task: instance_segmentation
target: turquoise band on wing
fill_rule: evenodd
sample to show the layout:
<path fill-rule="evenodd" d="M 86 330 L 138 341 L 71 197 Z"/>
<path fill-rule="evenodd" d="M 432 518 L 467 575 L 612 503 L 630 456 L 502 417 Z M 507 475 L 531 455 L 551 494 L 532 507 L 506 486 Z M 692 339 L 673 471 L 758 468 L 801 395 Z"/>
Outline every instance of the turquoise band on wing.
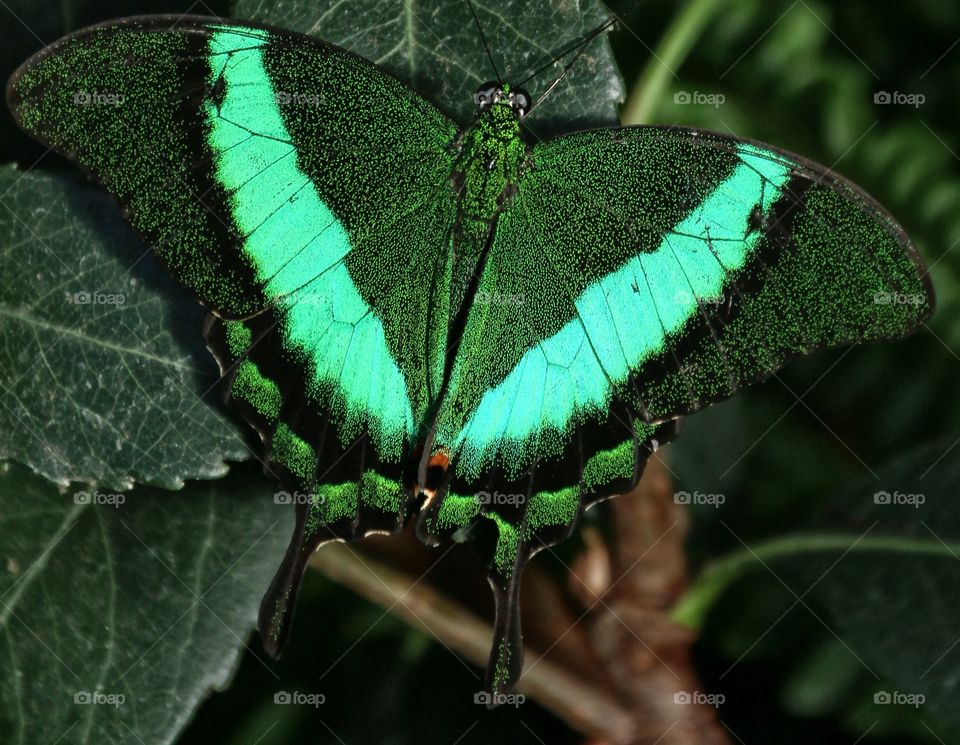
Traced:
<path fill-rule="evenodd" d="M 220 103 L 209 99 L 204 106 L 209 125 L 209 144 L 216 157 L 217 175 L 231 198 L 232 216 L 242 235 L 242 248 L 253 263 L 267 294 L 283 307 L 283 328 L 291 350 L 308 360 L 314 395 L 338 414 L 343 425 L 342 437 L 347 441 L 369 427 L 381 455 L 400 460 L 403 446 L 414 432 L 414 422 L 403 375 L 388 351 L 383 325 L 374 310 L 360 296 L 343 261 L 351 249 L 347 231 L 320 198 L 309 178 L 297 166 L 297 149 L 289 136 L 274 93 L 263 63 L 263 50 L 269 40 L 266 34 L 251 35 L 248 48 L 224 53 L 235 33 L 232 29 L 216 31 L 210 36 L 210 86 L 226 86 Z M 270 209 L 278 197 L 286 200 L 283 210 Z M 250 137 L 251 129 L 263 134 L 262 138 Z"/>
<path fill-rule="evenodd" d="M 575 301 L 578 316 L 524 354 L 514 370 L 501 383 L 484 392 L 479 404 L 459 434 L 441 431 L 440 441 L 450 442 L 460 456 L 460 468 L 474 475 L 489 466 L 491 451 L 510 441 L 523 441 L 538 435 L 543 429 L 567 430 L 575 419 L 604 413 L 617 389 L 644 361 L 662 350 L 699 309 L 698 303 L 722 295 L 729 278 L 742 268 L 761 235 L 751 230 L 750 221 L 758 203 L 765 215 L 780 195 L 780 188 L 791 175 L 791 164 L 758 153 L 752 145 L 743 144 L 737 149 L 741 163 L 714 191 L 670 232 L 655 251 L 637 254 L 625 265 L 590 284 Z"/>

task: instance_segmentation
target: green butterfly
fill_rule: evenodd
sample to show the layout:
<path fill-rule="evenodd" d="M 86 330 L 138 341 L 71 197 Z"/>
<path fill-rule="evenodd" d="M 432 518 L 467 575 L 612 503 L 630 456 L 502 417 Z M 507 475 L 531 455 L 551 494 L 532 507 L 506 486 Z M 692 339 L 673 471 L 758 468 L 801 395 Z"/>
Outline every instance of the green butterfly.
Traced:
<path fill-rule="evenodd" d="M 523 655 L 518 609 L 521 569 L 532 554 L 569 536 L 584 508 L 634 486 L 650 453 L 676 435 L 678 419 L 767 376 L 789 359 L 817 349 L 905 335 L 930 315 L 933 292 L 917 251 L 899 225 L 862 190 L 820 166 L 767 145 L 685 128 L 652 126 L 597 129 L 533 143 L 521 125 L 536 102 L 522 89 L 495 81 L 476 91 L 477 120 L 461 127 L 408 87 L 358 56 L 308 37 L 262 26 L 199 18 L 140 17 L 107 23 L 74 34 L 39 52 L 14 74 L 8 102 L 22 128 L 93 173 L 120 203 L 128 219 L 175 276 L 211 311 L 203 332 L 229 386 L 229 401 L 262 437 L 268 466 L 297 497 L 296 533 L 260 612 L 264 647 L 278 654 L 289 633 L 293 603 L 308 557 L 323 542 L 398 531 L 414 514 L 419 537 L 430 546 L 450 538 L 470 541 L 488 565 L 498 607 L 487 684 L 494 693 L 506 692 L 520 676 Z"/>

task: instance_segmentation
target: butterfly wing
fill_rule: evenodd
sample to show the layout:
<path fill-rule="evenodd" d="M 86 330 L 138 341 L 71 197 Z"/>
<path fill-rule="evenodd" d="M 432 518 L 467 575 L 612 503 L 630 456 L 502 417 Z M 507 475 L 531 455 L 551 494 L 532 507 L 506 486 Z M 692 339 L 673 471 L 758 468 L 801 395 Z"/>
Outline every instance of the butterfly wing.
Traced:
<path fill-rule="evenodd" d="M 652 443 L 672 437 L 671 422 L 772 373 L 790 358 L 822 348 L 905 335 L 932 312 L 933 294 L 918 255 L 904 232 L 883 209 L 852 184 L 823 168 L 768 146 L 714 134 L 678 128 L 638 127 L 580 132 L 533 146 L 531 170 L 522 177 L 517 195 L 500 217 L 438 417 L 435 447 L 449 454 L 452 493 L 464 495 L 459 521 L 486 519 L 496 525 L 491 578 L 499 596 L 499 638 L 491 659 L 494 689 L 507 688 L 521 671 L 515 603 L 520 570 L 529 553 L 567 534 L 585 503 L 624 491 L 636 482 Z M 420 523 L 453 525 L 449 499 L 427 507 Z M 493 492 L 521 494 L 513 499 L 486 497 Z"/>
<path fill-rule="evenodd" d="M 448 147 L 457 132 L 455 125 L 405 85 L 355 55 L 311 38 L 260 26 L 199 18 L 142 17 L 112 22 L 81 31 L 40 52 L 15 74 L 7 94 L 20 126 L 93 173 L 117 199 L 128 218 L 174 275 L 212 311 L 205 334 L 228 382 L 230 400 L 258 430 L 266 447 L 268 468 L 281 476 L 287 490 L 278 500 L 297 502 L 297 527 L 288 554 L 262 607 L 261 628 L 267 648 L 278 651 L 288 631 L 289 608 L 308 556 L 321 541 L 400 528 L 412 507 L 408 458 L 443 370 L 446 339 L 447 245 L 455 218 L 455 201 L 447 180 L 452 168 Z"/>

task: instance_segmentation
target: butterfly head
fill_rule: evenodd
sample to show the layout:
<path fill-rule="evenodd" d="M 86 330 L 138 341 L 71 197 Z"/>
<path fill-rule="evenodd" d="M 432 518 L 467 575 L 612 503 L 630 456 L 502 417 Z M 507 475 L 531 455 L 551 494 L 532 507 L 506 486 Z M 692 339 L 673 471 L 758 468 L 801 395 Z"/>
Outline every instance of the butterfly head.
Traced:
<path fill-rule="evenodd" d="M 515 113 L 517 117 L 521 118 L 529 111 L 531 104 L 531 97 L 524 89 L 495 81 L 485 83 L 478 88 L 474 96 L 475 103 L 479 114 L 489 110 L 495 106 L 502 106 L 510 108 Z"/>

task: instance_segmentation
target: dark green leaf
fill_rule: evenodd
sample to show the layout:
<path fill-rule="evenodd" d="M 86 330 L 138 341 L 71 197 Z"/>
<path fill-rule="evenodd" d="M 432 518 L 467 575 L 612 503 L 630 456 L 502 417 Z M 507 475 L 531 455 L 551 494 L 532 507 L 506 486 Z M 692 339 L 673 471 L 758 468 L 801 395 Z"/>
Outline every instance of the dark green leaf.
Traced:
<path fill-rule="evenodd" d="M 59 490 L 17 466 L 4 466 L 0 472 L 0 678 L 0 741 L 7 745 L 33 745 L 37 743 L 148 743 L 155 745 L 172 742 L 207 692 L 228 684 L 255 619 L 256 609 L 289 536 L 292 513 L 287 505 L 273 505 L 270 486 L 247 465 L 225 479 L 172 494 L 141 487 L 127 494 L 75 488 Z"/>
<path fill-rule="evenodd" d="M 955 705 L 958 682 L 956 671 L 960 654 L 960 502 L 957 498 L 960 462 L 949 456 L 953 438 L 916 449 L 835 500 L 830 516 L 792 535 L 760 543 L 743 542 L 742 547 L 709 569 L 679 607 L 678 619 L 699 626 L 717 599 L 740 578 L 756 572 L 774 574 L 778 588 L 785 588 L 790 612 L 823 614 L 829 629 L 871 683 L 876 706 L 911 706 L 917 700 L 924 715 L 960 732 L 960 713 Z M 736 526 L 726 528 L 737 535 Z"/>
<path fill-rule="evenodd" d="M 301 0 L 280 4 L 252 0 L 238 0 L 234 12 L 237 17 L 256 20 L 313 35 L 360 54 L 406 82 L 462 124 L 472 122 L 475 106 L 472 95 L 480 84 L 496 78 L 466 3 L 462 0 L 443 0 L 431 4 L 397 0 L 358 0 L 347 6 L 334 0 Z M 499 72 L 507 82 L 519 82 L 577 40 L 602 25 L 609 17 L 603 5 L 595 0 L 523 0 L 505 0 L 493 6 L 477 3 L 477 14 Z M 593 41 L 570 74 L 528 120 L 532 131 L 541 137 L 556 131 L 617 124 L 617 105 L 624 99 L 624 86 L 606 38 Z M 559 75 L 563 65 L 558 62 L 525 85 L 535 100 Z"/>
<path fill-rule="evenodd" d="M 120 217 L 114 204 L 101 192 L 76 182 L 6 169 L 0 171 L 0 415 L 0 457 L 15 458 L 55 482 L 91 481 L 113 488 L 129 488 L 135 480 L 179 489 L 184 479 L 219 476 L 225 472 L 224 460 L 238 460 L 248 455 L 236 424 L 215 408 L 215 368 L 200 339 L 202 309 L 175 286 Z"/>

